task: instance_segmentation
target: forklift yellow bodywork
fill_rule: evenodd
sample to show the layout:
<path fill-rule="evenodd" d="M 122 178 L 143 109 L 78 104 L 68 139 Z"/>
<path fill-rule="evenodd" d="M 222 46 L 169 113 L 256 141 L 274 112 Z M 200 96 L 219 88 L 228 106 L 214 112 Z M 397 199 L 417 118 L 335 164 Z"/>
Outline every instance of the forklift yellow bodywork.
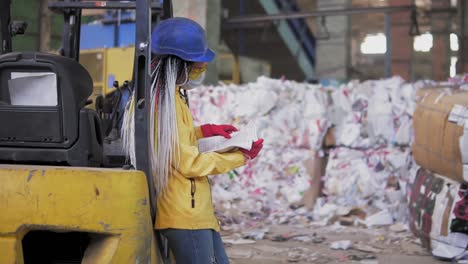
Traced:
<path fill-rule="evenodd" d="M 94 100 L 99 95 L 107 95 L 116 90 L 113 86 L 113 80 L 119 81 L 120 85 L 122 85 L 124 81 L 133 79 L 132 78 L 135 48 L 132 46 L 129 47 L 119 48 L 106 48 L 100 49 L 80 50 L 80 62 L 87 70 L 90 74 L 93 80 L 93 95 L 89 98 Z"/>
<path fill-rule="evenodd" d="M 157 255 L 150 210 L 147 182 L 144 173 L 137 171 L 112 169 L 64 167 L 0 165 L 0 264 L 14 264 L 23 263 L 22 239 L 29 231 L 42 230 L 56 232 L 85 232 L 90 234 L 91 239 L 81 263 L 157 263 Z"/>

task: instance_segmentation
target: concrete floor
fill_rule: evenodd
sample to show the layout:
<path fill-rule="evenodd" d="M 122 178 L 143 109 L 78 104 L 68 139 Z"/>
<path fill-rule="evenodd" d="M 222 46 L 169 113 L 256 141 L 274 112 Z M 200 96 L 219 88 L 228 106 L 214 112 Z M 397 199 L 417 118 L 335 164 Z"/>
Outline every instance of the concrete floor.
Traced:
<path fill-rule="evenodd" d="M 264 239 L 255 241 L 243 240 L 235 240 L 242 236 L 238 233 L 223 234 L 224 240 L 241 244 L 226 244 L 226 249 L 232 264 L 249 264 L 312 263 L 316 264 L 337 263 L 392 264 L 425 264 L 448 263 L 432 257 L 429 252 L 421 247 L 418 240 L 407 231 L 393 232 L 386 228 L 368 230 L 364 228 L 350 227 L 343 228 L 339 227 L 289 226 L 268 227 L 269 230 Z M 334 250 L 330 248 L 331 243 L 342 240 L 350 240 L 353 244 L 352 248 L 345 250 Z M 282 237 L 284 241 L 278 242 L 278 237 Z M 240 233 L 247 234 L 249 230 Z M 308 241 L 307 236 L 313 240 Z M 299 239 L 306 241 L 297 241 Z"/>
<path fill-rule="evenodd" d="M 385 264 L 396 264 L 394 263 L 403 264 L 428 264 L 447 263 L 451 263 L 438 260 L 430 256 L 413 256 L 395 255 L 391 256 L 387 255 L 388 256 L 380 256 L 378 259 L 378 263 Z"/>

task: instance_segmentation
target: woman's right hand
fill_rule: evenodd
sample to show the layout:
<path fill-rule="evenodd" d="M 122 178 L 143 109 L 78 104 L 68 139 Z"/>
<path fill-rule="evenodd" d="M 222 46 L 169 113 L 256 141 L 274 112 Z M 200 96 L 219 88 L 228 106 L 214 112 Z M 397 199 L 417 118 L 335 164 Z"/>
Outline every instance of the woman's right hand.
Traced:
<path fill-rule="evenodd" d="M 250 159 L 254 159 L 256 157 L 263 147 L 263 142 L 265 141 L 262 139 L 260 139 L 252 143 L 252 148 L 249 150 L 244 149 L 240 149 L 241 152 Z"/>

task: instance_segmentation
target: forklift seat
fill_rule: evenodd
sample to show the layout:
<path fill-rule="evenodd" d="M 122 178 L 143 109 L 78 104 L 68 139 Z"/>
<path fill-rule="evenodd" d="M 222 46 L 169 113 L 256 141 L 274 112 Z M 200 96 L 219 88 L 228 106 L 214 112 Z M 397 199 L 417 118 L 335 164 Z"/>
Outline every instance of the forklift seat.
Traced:
<path fill-rule="evenodd" d="M 102 135 L 100 123 L 96 113 L 92 110 L 84 108 L 93 88 L 93 82 L 88 72 L 77 61 L 58 55 L 36 52 L 12 52 L 0 56 L 0 163 L 38 164 L 80 166 L 94 167 L 102 165 Z"/>

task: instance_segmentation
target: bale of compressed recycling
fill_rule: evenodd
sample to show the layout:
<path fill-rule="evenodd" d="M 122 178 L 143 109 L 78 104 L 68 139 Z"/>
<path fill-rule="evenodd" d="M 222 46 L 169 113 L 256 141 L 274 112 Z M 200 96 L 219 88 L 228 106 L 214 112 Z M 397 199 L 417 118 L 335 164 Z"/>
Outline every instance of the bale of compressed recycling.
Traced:
<path fill-rule="evenodd" d="M 396 221 L 404 221 L 407 213 L 405 187 L 408 181 L 408 171 L 413 164 L 409 147 L 412 140 L 412 117 L 416 102 L 416 92 L 418 85 L 404 82 L 401 78 L 395 77 L 390 79 L 359 82 L 354 81 L 331 90 L 332 103 L 329 118 L 332 123 L 335 142 L 329 152 L 329 156 L 324 179 L 324 192 L 326 198 L 320 198 L 314 210 L 314 219 L 332 222 L 338 217 L 347 219 L 353 210 L 358 209 L 366 214 L 359 213 L 359 217 L 368 226 L 388 225 Z"/>
<path fill-rule="evenodd" d="M 463 164 L 468 161 L 464 162 L 462 153 L 468 151 L 468 147 L 464 143 L 465 119 L 468 118 L 468 111 L 465 112 L 465 108 L 468 107 L 468 92 L 460 91 L 454 91 L 450 89 L 420 89 L 418 92 L 418 103 L 413 117 L 414 135 L 414 141 L 412 148 L 415 161 L 420 166 L 459 182 L 463 182 L 468 179 L 468 175 L 464 175 Z"/>
<path fill-rule="evenodd" d="M 259 136 L 265 139 L 264 148 L 258 158 L 228 174 L 213 178 L 213 197 L 219 218 L 225 224 L 253 225 L 253 223 L 306 223 L 312 220 L 331 222 L 339 216 L 354 215 L 356 211 L 362 221 L 366 215 L 385 216 L 385 221 L 373 221 L 379 217 L 370 218 L 368 225 L 372 226 L 404 221 L 407 210 L 405 199 L 407 172 L 412 163 L 409 148 L 412 138 L 412 115 L 416 104 L 415 97 L 416 86 L 397 77 L 389 79 L 362 82 L 354 81 L 335 87 L 329 87 L 261 77 L 256 82 L 239 85 L 224 85 L 198 88 L 190 91 L 190 104 L 195 122 L 199 124 L 208 123 L 233 124 L 241 128 L 244 123 L 255 122 Z M 327 197 L 321 197 L 322 190 Z"/>
<path fill-rule="evenodd" d="M 195 122 L 199 124 L 209 123 L 232 124 L 241 129 L 244 124 L 255 122 L 258 136 L 265 140 L 261 155 L 244 166 L 222 176 L 213 177 L 213 197 L 219 218 L 225 224 L 249 225 L 253 222 L 272 223 L 282 223 L 290 221 L 306 221 L 309 217 L 303 216 L 296 210 L 289 208 L 292 203 L 299 202 L 303 206 L 298 210 L 306 213 L 306 207 L 312 207 L 316 196 L 320 190 L 321 183 L 319 169 L 311 159 L 321 150 L 323 139 L 330 125 L 327 116 L 329 103 L 329 93 L 321 86 L 260 77 L 257 82 L 240 85 L 224 85 L 198 88 L 190 91 L 190 105 Z"/>

